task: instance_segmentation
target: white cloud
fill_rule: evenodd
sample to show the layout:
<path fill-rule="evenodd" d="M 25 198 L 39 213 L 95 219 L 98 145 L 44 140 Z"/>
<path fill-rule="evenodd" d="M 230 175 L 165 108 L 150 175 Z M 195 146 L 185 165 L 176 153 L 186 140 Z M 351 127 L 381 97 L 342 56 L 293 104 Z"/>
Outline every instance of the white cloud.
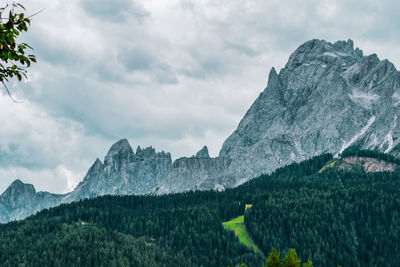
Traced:
<path fill-rule="evenodd" d="M 0 120 L 2 124 L 0 128 L 0 192 L 4 190 L 13 180 L 19 178 L 27 182 L 33 183 L 39 190 L 50 190 L 54 192 L 63 192 L 71 188 L 71 184 L 76 184 L 83 176 L 83 170 L 88 168 L 97 155 L 104 154 L 109 143 L 98 136 L 85 136 L 83 128 L 79 123 L 66 119 L 50 117 L 43 109 L 28 101 L 16 104 L 7 96 L 3 94 L 0 98 L 0 105 L 3 109 L 0 113 Z"/>

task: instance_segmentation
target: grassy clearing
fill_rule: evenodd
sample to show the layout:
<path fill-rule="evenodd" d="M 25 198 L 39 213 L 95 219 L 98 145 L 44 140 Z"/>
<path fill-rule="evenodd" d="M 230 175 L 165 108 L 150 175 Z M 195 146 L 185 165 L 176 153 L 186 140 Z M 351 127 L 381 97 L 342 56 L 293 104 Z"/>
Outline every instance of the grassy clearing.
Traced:
<path fill-rule="evenodd" d="M 329 161 L 328 161 L 323 168 L 322 167 L 320 171 L 319 169 L 319 173 L 321 173 L 327 169 L 330 168 L 334 167 L 335 165 L 338 161 L 338 159 L 333 159 Z"/>
<path fill-rule="evenodd" d="M 243 215 L 226 222 L 223 222 L 223 226 L 225 229 L 234 231 L 235 235 L 238 237 L 240 242 L 249 247 L 253 248 L 255 252 L 260 252 L 260 251 L 249 235 L 245 227 L 244 222 L 244 215 Z"/>

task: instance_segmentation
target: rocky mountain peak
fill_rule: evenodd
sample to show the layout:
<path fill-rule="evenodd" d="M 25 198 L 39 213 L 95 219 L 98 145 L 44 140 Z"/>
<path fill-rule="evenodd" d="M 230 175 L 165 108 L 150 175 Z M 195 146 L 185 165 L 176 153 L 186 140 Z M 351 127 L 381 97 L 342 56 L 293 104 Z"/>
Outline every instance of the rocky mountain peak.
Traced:
<path fill-rule="evenodd" d="M 17 179 L 10 184 L 10 185 L 2 195 L 3 196 L 9 195 L 11 194 L 15 195 L 26 194 L 33 195 L 37 192 L 32 184 L 23 183 L 20 179 Z"/>
<path fill-rule="evenodd" d="M 306 42 L 294 51 L 289 58 L 288 62 L 285 67 L 290 69 L 295 68 L 303 64 L 310 63 L 314 61 L 320 61 L 327 64 L 332 63 L 341 63 L 344 61 L 348 62 L 349 60 L 354 62 L 363 57 L 363 52 L 358 48 L 354 49 L 354 44 L 352 40 L 344 41 L 339 41 L 332 43 L 322 40 L 314 39 Z"/>
<path fill-rule="evenodd" d="M 14 207 L 22 205 L 28 201 L 32 201 L 36 195 L 36 191 L 33 185 L 31 184 L 23 183 L 21 180 L 17 179 L 5 190 L 1 196 L 1 199 L 3 203 L 10 207 Z"/>
<path fill-rule="evenodd" d="M 112 145 L 104 159 L 104 165 L 110 165 L 116 160 L 122 160 L 120 159 L 130 160 L 134 153 L 131 146 L 128 141 L 128 140 L 124 138 L 118 141 Z"/>
<path fill-rule="evenodd" d="M 21 179 L 17 179 L 13 181 L 9 186 L 9 188 L 15 188 L 24 187 L 22 186 L 27 185 L 20 180 Z"/>
<path fill-rule="evenodd" d="M 280 105 L 284 105 L 284 93 L 282 90 L 281 80 L 280 80 L 279 76 L 274 67 L 272 67 L 269 74 L 267 88 L 271 89 L 267 92 L 263 92 L 264 94 L 268 94 L 264 97 L 272 99 L 275 103 L 275 101 Z"/>
<path fill-rule="evenodd" d="M 355 145 L 365 149 L 374 149 L 400 156 L 400 124 L 397 117 L 400 112 L 400 74 L 389 60 L 380 60 L 376 54 L 365 57 L 360 49 L 355 48 L 352 40 L 331 43 L 323 40 L 312 40 L 303 44 L 293 52 L 284 68 L 277 73 L 274 68 L 271 69 L 267 86 L 250 108 L 234 132 L 224 143 L 219 154 L 233 159 L 232 170 L 238 177 L 249 178 L 272 171 L 294 161 L 300 161 L 325 152 L 336 154 L 351 145 Z"/>
<path fill-rule="evenodd" d="M 89 172 L 94 173 L 99 173 L 102 169 L 103 171 L 104 166 L 102 162 L 97 158 L 93 165 L 92 165 L 88 171 L 89 174 Z"/>
<path fill-rule="evenodd" d="M 157 154 L 155 150 L 156 149 L 151 146 L 147 147 L 143 149 L 139 149 L 141 148 L 139 146 L 136 153 L 136 156 L 141 157 L 153 157 Z"/>
<path fill-rule="evenodd" d="M 210 157 L 209 154 L 207 146 L 203 146 L 203 148 L 201 150 L 196 153 L 196 157 L 201 158 L 208 158 Z"/>
<path fill-rule="evenodd" d="M 125 138 L 118 140 L 117 142 L 112 145 L 107 154 L 107 156 L 109 155 L 113 155 L 119 153 L 131 152 L 132 150 L 132 149 L 127 139 Z"/>
<path fill-rule="evenodd" d="M 61 199 L 63 195 L 52 194 L 47 192 L 37 192 L 32 184 L 23 183 L 21 180 L 17 179 L 8 187 L 0 197 L 0 211 L 2 210 L 4 212 L 0 212 L 0 223 L 2 223 L 17 219 L 22 219 L 36 212 L 45 208 L 53 207 L 59 204 Z"/>

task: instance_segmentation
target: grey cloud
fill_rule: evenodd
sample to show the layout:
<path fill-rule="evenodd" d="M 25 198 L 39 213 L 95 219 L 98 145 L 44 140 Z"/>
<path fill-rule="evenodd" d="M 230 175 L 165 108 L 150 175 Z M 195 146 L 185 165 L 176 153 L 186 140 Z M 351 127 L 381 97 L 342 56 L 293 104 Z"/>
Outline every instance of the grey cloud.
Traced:
<path fill-rule="evenodd" d="M 153 77 L 159 82 L 163 84 L 173 84 L 179 82 L 173 70 L 170 66 L 165 63 L 161 62 L 162 57 L 154 51 L 148 50 L 138 47 L 134 47 L 129 49 L 119 49 L 117 58 L 122 64 L 128 72 L 133 71 L 131 72 L 140 71 L 149 73 Z"/>
<path fill-rule="evenodd" d="M 99 149 L 104 143 L 104 139 L 94 136 L 89 137 L 84 135 L 82 129 L 78 123 L 61 118 L 56 119 L 50 116 L 36 105 L 27 102 L 16 104 L 11 101 L 8 96 L 0 95 L 0 103 L 3 109 L 0 115 L 0 120 L 2 124 L 0 131 L 0 191 L 14 179 L 19 178 L 29 181 L 35 181 L 40 182 L 41 176 L 44 181 L 38 185 L 42 189 L 47 187 L 58 192 L 65 192 L 65 185 L 77 182 L 83 169 L 88 167 L 87 159 L 96 157 L 99 153 Z M 47 184 L 45 183 L 53 180 L 53 184 Z M 71 174 L 66 176 L 65 173 Z"/>
<path fill-rule="evenodd" d="M 202 80 L 207 78 L 211 78 L 219 75 L 223 75 L 227 73 L 231 66 L 229 65 L 227 61 L 224 62 L 223 54 L 218 55 L 218 51 L 222 48 L 219 46 L 214 47 L 215 51 L 211 53 L 207 50 L 203 48 L 208 45 L 204 43 L 204 47 L 201 45 L 188 48 L 188 54 L 191 59 L 191 63 L 185 66 L 180 70 L 181 74 L 194 78 Z"/>
<path fill-rule="evenodd" d="M 32 32 L 28 33 L 26 41 L 33 44 L 39 62 L 28 72 L 33 76 L 31 82 L 18 84 L 19 96 L 33 102 L 48 116 L 45 121 L 69 121 L 65 125 L 39 122 L 40 128 L 49 129 L 38 142 L 28 133 L 21 133 L 14 139 L 0 140 L 0 156 L 7 166 L 19 166 L 36 170 L 20 174 L 36 176 L 58 174 L 56 165 L 66 162 L 67 167 L 77 173 L 85 172 L 88 168 L 77 162 L 70 162 L 71 157 L 89 164 L 97 157 L 102 157 L 110 144 L 119 138 L 126 137 L 134 144 L 149 145 L 172 152 L 173 157 L 193 154 L 206 143 L 216 155 L 223 141 L 234 129 L 257 95 L 264 89 L 270 67 L 283 67 L 292 51 L 308 39 L 321 38 L 330 41 L 352 38 L 356 45 L 371 52 L 378 52 L 379 58 L 387 58 L 399 66 L 400 56 L 397 48 L 400 36 L 398 15 L 400 4 L 396 1 L 335 1 L 321 0 L 303 1 L 299 0 L 283 1 L 236 1 L 226 0 L 204 1 L 158 1 L 53 0 L 50 5 L 46 0 L 26 1 L 28 10 L 37 10 L 48 6 L 47 10 L 32 21 Z M 59 141 L 68 145 L 59 147 L 55 141 L 46 146 L 51 153 L 40 152 L 47 140 L 59 135 Z M 28 114 L 22 120 L 34 120 Z M 81 127 L 71 127 L 72 121 Z M 74 135 L 73 143 L 67 135 Z M 38 129 L 32 127 L 31 132 L 36 133 Z M 55 133 L 49 130 L 59 127 Z M 13 121 L 16 128 L 22 127 Z M 60 16 L 66 20 L 60 23 Z"/>
<path fill-rule="evenodd" d="M 398 14 L 400 13 L 400 4 L 396 1 L 389 1 L 389 3 L 383 1 L 379 1 L 375 3 L 375 5 L 371 6 L 371 10 L 374 10 L 370 18 L 371 22 L 363 33 L 363 37 L 366 39 L 374 39 L 380 42 L 387 42 L 391 43 L 400 41 L 400 37 L 398 31 L 400 28 L 400 22 L 398 18 Z"/>
<path fill-rule="evenodd" d="M 85 71 L 87 77 L 91 77 L 96 80 L 101 81 L 108 83 L 120 83 L 125 81 L 126 80 L 125 76 L 125 72 L 121 70 L 122 68 L 115 64 L 109 63 L 108 64 L 106 60 L 100 60 L 95 64 L 88 70 Z"/>
<path fill-rule="evenodd" d="M 225 44 L 226 48 L 234 50 L 238 52 L 247 56 L 252 57 L 259 55 L 262 52 L 260 51 L 256 51 L 258 50 L 254 49 L 248 45 L 247 45 L 242 42 L 236 42 L 225 41 Z"/>
<path fill-rule="evenodd" d="M 145 88 L 141 89 L 127 88 L 116 85 L 105 84 L 68 75 L 63 76 L 58 74 L 53 77 L 47 77 L 42 83 L 34 85 L 40 87 L 57 88 L 52 90 L 47 90 L 45 94 L 31 94 L 29 97 L 49 109 L 56 118 L 65 117 L 84 125 L 84 131 L 89 135 L 98 134 L 110 140 L 116 140 L 123 136 L 135 139 L 151 138 L 155 140 L 159 138 L 166 140 L 178 140 L 188 134 L 195 136 L 202 136 L 207 129 L 223 129 L 229 121 L 211 121 L 206 107 L 198 110 L 191 106 L 190 102 L 181 104 L 182 109 L 171 110 L 164 101 L 168 92 L 162 92 L 157 88 Z M 148 95 L 142 95 L 146 90 Z M 32 87 L 31 92 L 36 91 Z M 109 103 L 119 103 L 113 105 Z"/>
<path fill-rule="evenodd" d="M 140 70 L 147 70 L 149 69 L 156 64 L 157 64 L 157 59 L 153 57 L 150 53 L 141 49 L 129 49 L 131 50 L 127 50 L 121 51 L 121 52 L 118 56 L 119 59 L 128 70 L 133 70 L 131 71 Z"/>
<path fill-rule="evenodd" d="M 37 147 L 33 150 L 31 146 L 24 147 L 19 143 L 10 142 L 12 143 L 2 144 L 0 147 L 0 160 L 2 168 L 8 168 L 18 166 L 34 170 L 45 168 L 52 167 L 58 163 L 55 157 L 50 157 L 48 158 L 44 155 L 38 155 L 39 150 Z"/>
<path fill-rule="evenodd" d="M 170 67 L 166 65 L 161 65 L 155 72 L 155 77 L 157 81 L 161 84 L 175 84 L 179 83 L 179 79 L 178 78 Z"/>
<path fill-rule="evenodd" d="M 136 1 L 130 0 L 116 0 L 112 1 L 104 0 L 80 0 L 81 5 L 84 10 L 90 15 L 95 17 L 101 20 L 119 23 L 123 23 L 127 21 L 128 18 L 133 17 L 138 21 L 142 21 L 146 18 L 150 16 L 150 14 L 141 4 Z"/>
<path fill-rule="evenodd" d="M 55 40 L 46 38 L 43 33 L 34 29 L 33 32 L 29 32 L 27 37 L 29 38 L 29 44 L 34 48 L 33 52 L 37 58 L 41 60 L 41 62 L 45 61 L 53 65 L 65 67 L 69 67 L 73 65 L 79 64 L 82 62 L 82 58 L 80 55 L 79 46 L 74 47 L 65 42 L 65 43 L 60 40 Z"/>

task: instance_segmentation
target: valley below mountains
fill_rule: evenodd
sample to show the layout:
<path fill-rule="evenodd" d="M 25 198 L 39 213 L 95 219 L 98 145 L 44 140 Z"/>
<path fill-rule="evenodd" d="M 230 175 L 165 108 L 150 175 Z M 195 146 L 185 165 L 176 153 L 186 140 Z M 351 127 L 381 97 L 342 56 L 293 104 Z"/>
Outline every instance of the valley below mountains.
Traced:
<path fill-rule="evenodd" d="M 387 60 L 380 60 L 376 54 L 365 56 L 360 48 L 355 48 L 352 40 L 331 43 L 323 40 L 312 40 L 303 44 L 292 53 L 284 68 L 278 72 L 272 67 L 268 79 L 268 84 L 248 110 L 236 129 L 224 142 L 218 157 L 211 158 L 205 145 L 195 156 L 182 158 L 172 161 L 170 152 L 158 152 L 152 147 L 142 148 L 138 146 L 135 153 L 126 139 L 121 139 L 111 147 L 103 161 L 96 159 L 83 179 L 72 192 L 65 194 L 54 194 L 47 192 L 36 192 L 33 185 L 23 183 L 19 180 L 14 181 L 0 197 L 0 223 L 24 218 L 43 209 L 88 198 L 106 195 L 159 195 L 197 190 L 210 190 L 221 191 L 238 186 L 262 174 L 269 174 L 278 168 L 326 153 L 338 155 L 350 146 L 382 152 L 396 157 L 400 157 L 400 125 L 396 114 L 400 114 L 400 72 Z M 352 162 L 344 162 L 343 168 Z"/>
<path fill-rule="evenodd" d="M 212 190 L 148 196 L 103 196 L 62 205 L 49 209 L 45 209 L 23 220 L 0 224 L 0 266 L 183 266 L 247 266 L 251 267 L 272 266 L 324 266 L 328 267 L 347 266 L 397 266 L 400 259 L 399 251 L 400 219 L 400 160 L 387 154 L 350 147 L 337 159 L 331 154 L 324 154 L 280 168 L 268 175 L 262 175 L 234 188 L 219 192 Z M 284 261 L 279 265 L 263 264 L 271 262 L 272 247 L 282 256 L 275 255 L 275 262 Z M 291 250 L 295 264 L 289 264 L 287 257 Z"/>

